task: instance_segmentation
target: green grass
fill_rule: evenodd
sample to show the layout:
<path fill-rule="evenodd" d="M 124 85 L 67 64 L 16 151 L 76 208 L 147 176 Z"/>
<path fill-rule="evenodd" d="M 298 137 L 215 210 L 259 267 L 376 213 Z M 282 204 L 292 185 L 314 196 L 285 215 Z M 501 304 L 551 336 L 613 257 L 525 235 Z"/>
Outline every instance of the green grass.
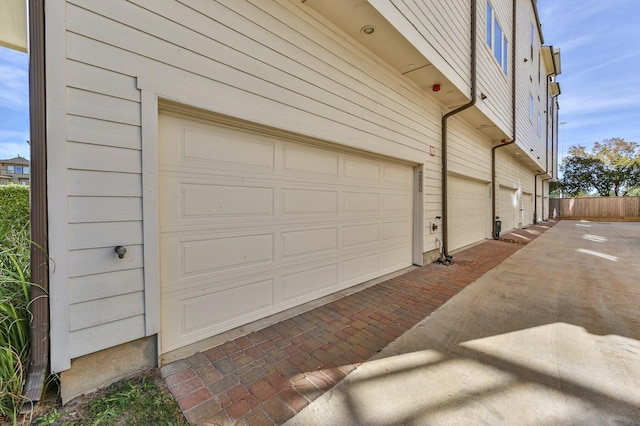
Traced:
<path fill-rule="evenodd" d="M 0 188 L 0 415 L 16 423 L 18 414 L 24 401 L 22 393 L 29 357 L 29 328 L 31 317 L 29 310 L 30 265 L 29 212 L 29 193 L 27 188 L 11 185 Z"/>
<path fill-rule="evenodd" d="M 139 426 L 154 425 L 177 426 L 188 425 L 180 409 L 169 393 L 156 370 L 152 370 L 135 378 L 119 382 L 81 402 L 71 403 L 69 407 L 54 407 L 33 419 L 32 424 L 36 426 L 45 426 L 62 425 L 66 426 L 105 425 L 124 425 Z"/>

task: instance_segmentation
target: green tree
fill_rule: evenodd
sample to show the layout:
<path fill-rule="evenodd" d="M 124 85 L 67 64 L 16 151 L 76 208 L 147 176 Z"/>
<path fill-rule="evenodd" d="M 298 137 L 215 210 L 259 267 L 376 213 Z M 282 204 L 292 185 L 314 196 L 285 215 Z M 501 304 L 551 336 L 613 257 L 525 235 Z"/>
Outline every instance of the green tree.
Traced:
<path fill-rule="evenodd" d="M 561 185 L 564 192 L 570 196 L 577 196 L 591 193 L 595 190 L 600 196 L 621 195 L 626 195 L 631 191 L 635 191 L 640 185 L 640 145 L 635 142 L 628 142 L 620 138 L 611 138 L 595 143 L 590 153 L 581 145 L 572 146 L 568 152 L 568 156 L 564 158 L 561 167 L 563 174 Z"/>

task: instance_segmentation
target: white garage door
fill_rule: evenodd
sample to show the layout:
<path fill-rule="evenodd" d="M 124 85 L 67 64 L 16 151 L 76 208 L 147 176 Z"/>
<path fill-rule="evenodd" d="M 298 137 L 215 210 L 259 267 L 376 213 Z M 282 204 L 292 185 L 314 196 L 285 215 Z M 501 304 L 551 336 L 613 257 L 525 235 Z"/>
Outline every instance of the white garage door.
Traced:
<path fill-rule="evenodd" d="M 527 226 L 533 223 L 533 194 L 529 193 L 523 192 L 522 199 L 522 209 L 523 215 L 522 222 L 522 226 Z"/>
<path fill-rule="evenodd" d="M 500 187 L 500 199 L 499 209 L 497 214 L 502 222 L 502 230 L 503 232 L 515 229 L 519 221 L 520 210 L 517 195 L 517 191 L 511 188 L 505 187 Z"/>
<path fill-rule="evenodd" d="M 163 353 L 410 265 L 412 261 L 412 204 L 413 166 L 368 155 L 300 141 L 265 130 L 241 128 L 161 111 L 159 122 L 159 175 L 162 349 Z"/>
<path fill-rule="evenodd" d="M 456 176 L 449 176 L 448 187 L 449 219 L 449 249 L 452 250 L 459 248 L 484 240 L 486 236 L 487 218 L 488 188 L 487 184 L 483 182 Z"/>

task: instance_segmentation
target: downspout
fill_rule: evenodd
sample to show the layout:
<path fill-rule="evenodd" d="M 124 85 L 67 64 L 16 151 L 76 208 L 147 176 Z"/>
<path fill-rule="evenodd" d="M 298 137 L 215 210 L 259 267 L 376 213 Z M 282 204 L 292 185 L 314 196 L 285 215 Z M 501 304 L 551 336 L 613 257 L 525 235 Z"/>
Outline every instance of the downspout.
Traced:
<path fill-rule="evenodd" d="M 442 230 L 443 234 L 442 247 L 442 256 L 438 261 L 442 263 L 452 261 L 452 256 L 449 255 L 448 250 L 449 241 L 448 234 L 448 203 L 447 199 L 448 185 L 448 128 L 447 124 L 449 118 L 475 105 L 477 98 L 476 94 L 477 78 L 477 0 L 471 0 L 471 82 L 470 80 L 471 100 L 467 103 L 443 115 L 441 124 L 442 132 Z"/>
<path fill-rule="evenodd" d="M 548 219 L 548 215 L 546 219 L 545 217 L 544 219 L 544 182 L 552 180 L 555 178 L 554 173 L 555 175 L 554 171 L 553 166 L 551 172 L 551 177 L 543 180 L 542 183 L 542 202 L 542 211 L 543 221 L 547 221 Z M 552 141 L 551 158 L 554 158 L 555 152 L 554 148 L 553 133 L 552 136 Z M 552 126 L 556 124 L 554 122 L 553 120 L 555 117 L 555 111 L 553 115 L 552 113 Z M 553 107 L 555 110 L 555 101 Z"/>
<path fill-rule="evenodd" d="M 549 79 L 555 73 L 551 73 L 546 76 L 546 81 L 547 85 L 546 90 L 546 101 L 547 105 L 546 112 L 546 120 L 547 124 L 545 132 L 545 168 L 544 172 L 535 174 L 534 177 L 534 224 L 538 224 L 537 211 L 537 180 L 538 176 L 544 175 L 548 173 L 549 169 L 549 148 L 548 144 L 549 140 L 549 115 L 551 115 L 552 129 L 554 124 L 554 118 L 553 114 L 550 114 L 549 107 L 549 89 L 550 83 Z M 553 139 L 552 141 L 552 153 L 553 151 Z"/>
<path fill-rule="evenodd" d="M 547 218 L 544 218 L 544 183 L 553 179 L 553 177 L 552 177 L 550 178 L 549 178 L 542 180 L 541 184 L 542 200 L 542 210 L 543 222 L 545 222 L 548 220 L 548 216 Z"/>
<path fill-rule="evenodd" d="M 517 33 L 516 28 L 517 9 L 516 8 L 517 0 L 513 0 L 512 15 L 512 100 L 512 122 L 513 136 L 511 141 L 500 145 L 494 146 L 492 149 L 492 166 L 491 175 L 492 181 L 491 185 L 492 195 L 492 235 L 495 240 L 499 239 L 499 233 L 497 229 L 496 202 L 496 173 L 496 150 L 515 143 L 517 131 L 516 124 L 516 37 Z"/>
<path fill-rule="evenodd" d="M 45 50 L 45 21 L 44 2 L 40 0 L 28 0 L 29 53 L 30 146 L 31 166 L 30 201 L 30 228 L 31 236 L 30 259 L 31 276 L 30 297 L 30 309 L 32 317 L 30 328 L 30 359 L 25 386 L 23 392 L 27 402 L 23 410 L 32 410 L 42 395 L 49 364 L 49 293 L 48 244 L 47 163 L 46 155 Z"/>

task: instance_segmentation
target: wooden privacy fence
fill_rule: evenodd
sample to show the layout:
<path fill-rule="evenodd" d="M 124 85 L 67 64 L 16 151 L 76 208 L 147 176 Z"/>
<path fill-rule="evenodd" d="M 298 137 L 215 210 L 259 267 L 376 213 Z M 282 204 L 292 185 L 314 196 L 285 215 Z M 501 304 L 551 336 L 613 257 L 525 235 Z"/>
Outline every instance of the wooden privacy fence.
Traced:
<path fill-rule="evenodd" d="M 590 219 L 620 221 L 640 221 L 640 197 L 601 197 L 579 198 L 549 199 L 549 216 L 564 219 Z"/>

